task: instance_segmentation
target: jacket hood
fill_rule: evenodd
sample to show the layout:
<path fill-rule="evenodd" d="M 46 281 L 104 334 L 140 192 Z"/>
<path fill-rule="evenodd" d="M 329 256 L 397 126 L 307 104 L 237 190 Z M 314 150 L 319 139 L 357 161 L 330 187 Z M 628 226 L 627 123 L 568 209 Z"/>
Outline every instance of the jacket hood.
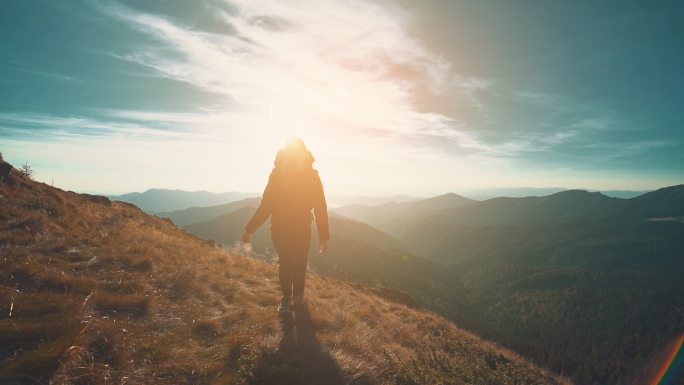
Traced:
<path fill-rule="evenodd" d="M 282 169 L 287 168 L 290 162 L 294 161 L 295 157 L 303 156 L 304 158 L 303 163 L 304 169 L 312 169 L 315 159 L 312 154 L 308 149 L 301 149 L 293 150 L 285 148 L 278 151 L 275 158 L 274 165 L 276 169 Z"/>

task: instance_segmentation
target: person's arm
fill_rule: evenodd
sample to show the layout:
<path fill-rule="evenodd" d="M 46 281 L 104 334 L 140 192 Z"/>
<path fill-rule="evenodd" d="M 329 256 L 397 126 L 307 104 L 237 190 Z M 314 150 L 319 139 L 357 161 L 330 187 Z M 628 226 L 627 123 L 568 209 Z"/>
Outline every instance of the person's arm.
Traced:
<path fill-rule="evenodd" d="M 314 213 L 317 230 L 319 241 L 319 251 L 322 255 L 327 249 L 327 242 L 330 237 L 329 230 L 327 206 L 323 186 L 318 173 L 316 173 L 314 180 L 315 195 L 314 204 Z"/>
<path fill-rule="evenodd" d="M 268 218 L 272 213 L 274 189 L 273 174 L 270 174 L 268 182 L 261 199 L 259 206 L 245 227 L 245 233 L 243 234 L 242 241 L 249 244 L 249 235 L 255 232 Z"/>

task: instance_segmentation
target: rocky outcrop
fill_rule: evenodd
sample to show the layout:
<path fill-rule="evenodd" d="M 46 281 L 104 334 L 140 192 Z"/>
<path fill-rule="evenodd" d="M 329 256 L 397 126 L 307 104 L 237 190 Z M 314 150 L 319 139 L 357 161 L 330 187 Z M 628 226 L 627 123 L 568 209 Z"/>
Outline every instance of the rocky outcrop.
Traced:
<path fill-rule="evenodd" d="M 3 161 L 1 154 L 0 155 L 0 181 L 5 181 L 9 179 L 11 172 L 12 174 L 13 167 L 12 165 Z"/>

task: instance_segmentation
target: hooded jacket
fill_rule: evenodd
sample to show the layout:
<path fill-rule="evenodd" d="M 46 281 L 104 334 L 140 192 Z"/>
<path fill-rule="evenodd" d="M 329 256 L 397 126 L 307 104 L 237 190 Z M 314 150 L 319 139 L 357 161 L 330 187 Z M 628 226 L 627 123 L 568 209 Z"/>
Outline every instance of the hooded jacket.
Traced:
<path fill-rule="evenodd" d="M 306 149 L 303 169 L 299 171 L 293 171 L 289 163 L 291 159 L 287 151 L 284 149 L 279 151 L 274 162 L 275 167 L 273 168 L 258 208 L 245 227 L 245 231 L 252 233 L 271 216 L 271 232 L 310 231 L 311 221 L 315 218 L 319 240 L 326 240 L 330 238 L 328 223 L 327 205 L 322 184 L 317 170 L 313 169 L 312 164 L 314 159 L 311 153 Z"/>

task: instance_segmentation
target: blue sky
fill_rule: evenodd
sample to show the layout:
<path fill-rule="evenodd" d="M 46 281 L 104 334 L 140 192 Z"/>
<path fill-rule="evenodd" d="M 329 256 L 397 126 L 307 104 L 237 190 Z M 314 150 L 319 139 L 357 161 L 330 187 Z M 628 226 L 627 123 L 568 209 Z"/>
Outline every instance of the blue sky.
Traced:
<path fill-rule="evenodd" d="M 449 191 L 515 186 L 608 189 L 647 189 L 684 182 L 684 63 L 683 26 L 684 2 L 588 1 L 559 2 L 519 1 L 351 1 L 329 0 L 266 1 L 255 0 L 135 1 L 45 1 L 7 0 L 0 5 L 0 150 L 11 163 L 32 163 L 38 179 L 69 190 L 108 193 L 139 191 L 154 187 L 220 191 L 262 191 L 276 151 L 290 136 L 299 136 L 310 146 L 327 190 L 337 193 L 434 195 Z"/>

